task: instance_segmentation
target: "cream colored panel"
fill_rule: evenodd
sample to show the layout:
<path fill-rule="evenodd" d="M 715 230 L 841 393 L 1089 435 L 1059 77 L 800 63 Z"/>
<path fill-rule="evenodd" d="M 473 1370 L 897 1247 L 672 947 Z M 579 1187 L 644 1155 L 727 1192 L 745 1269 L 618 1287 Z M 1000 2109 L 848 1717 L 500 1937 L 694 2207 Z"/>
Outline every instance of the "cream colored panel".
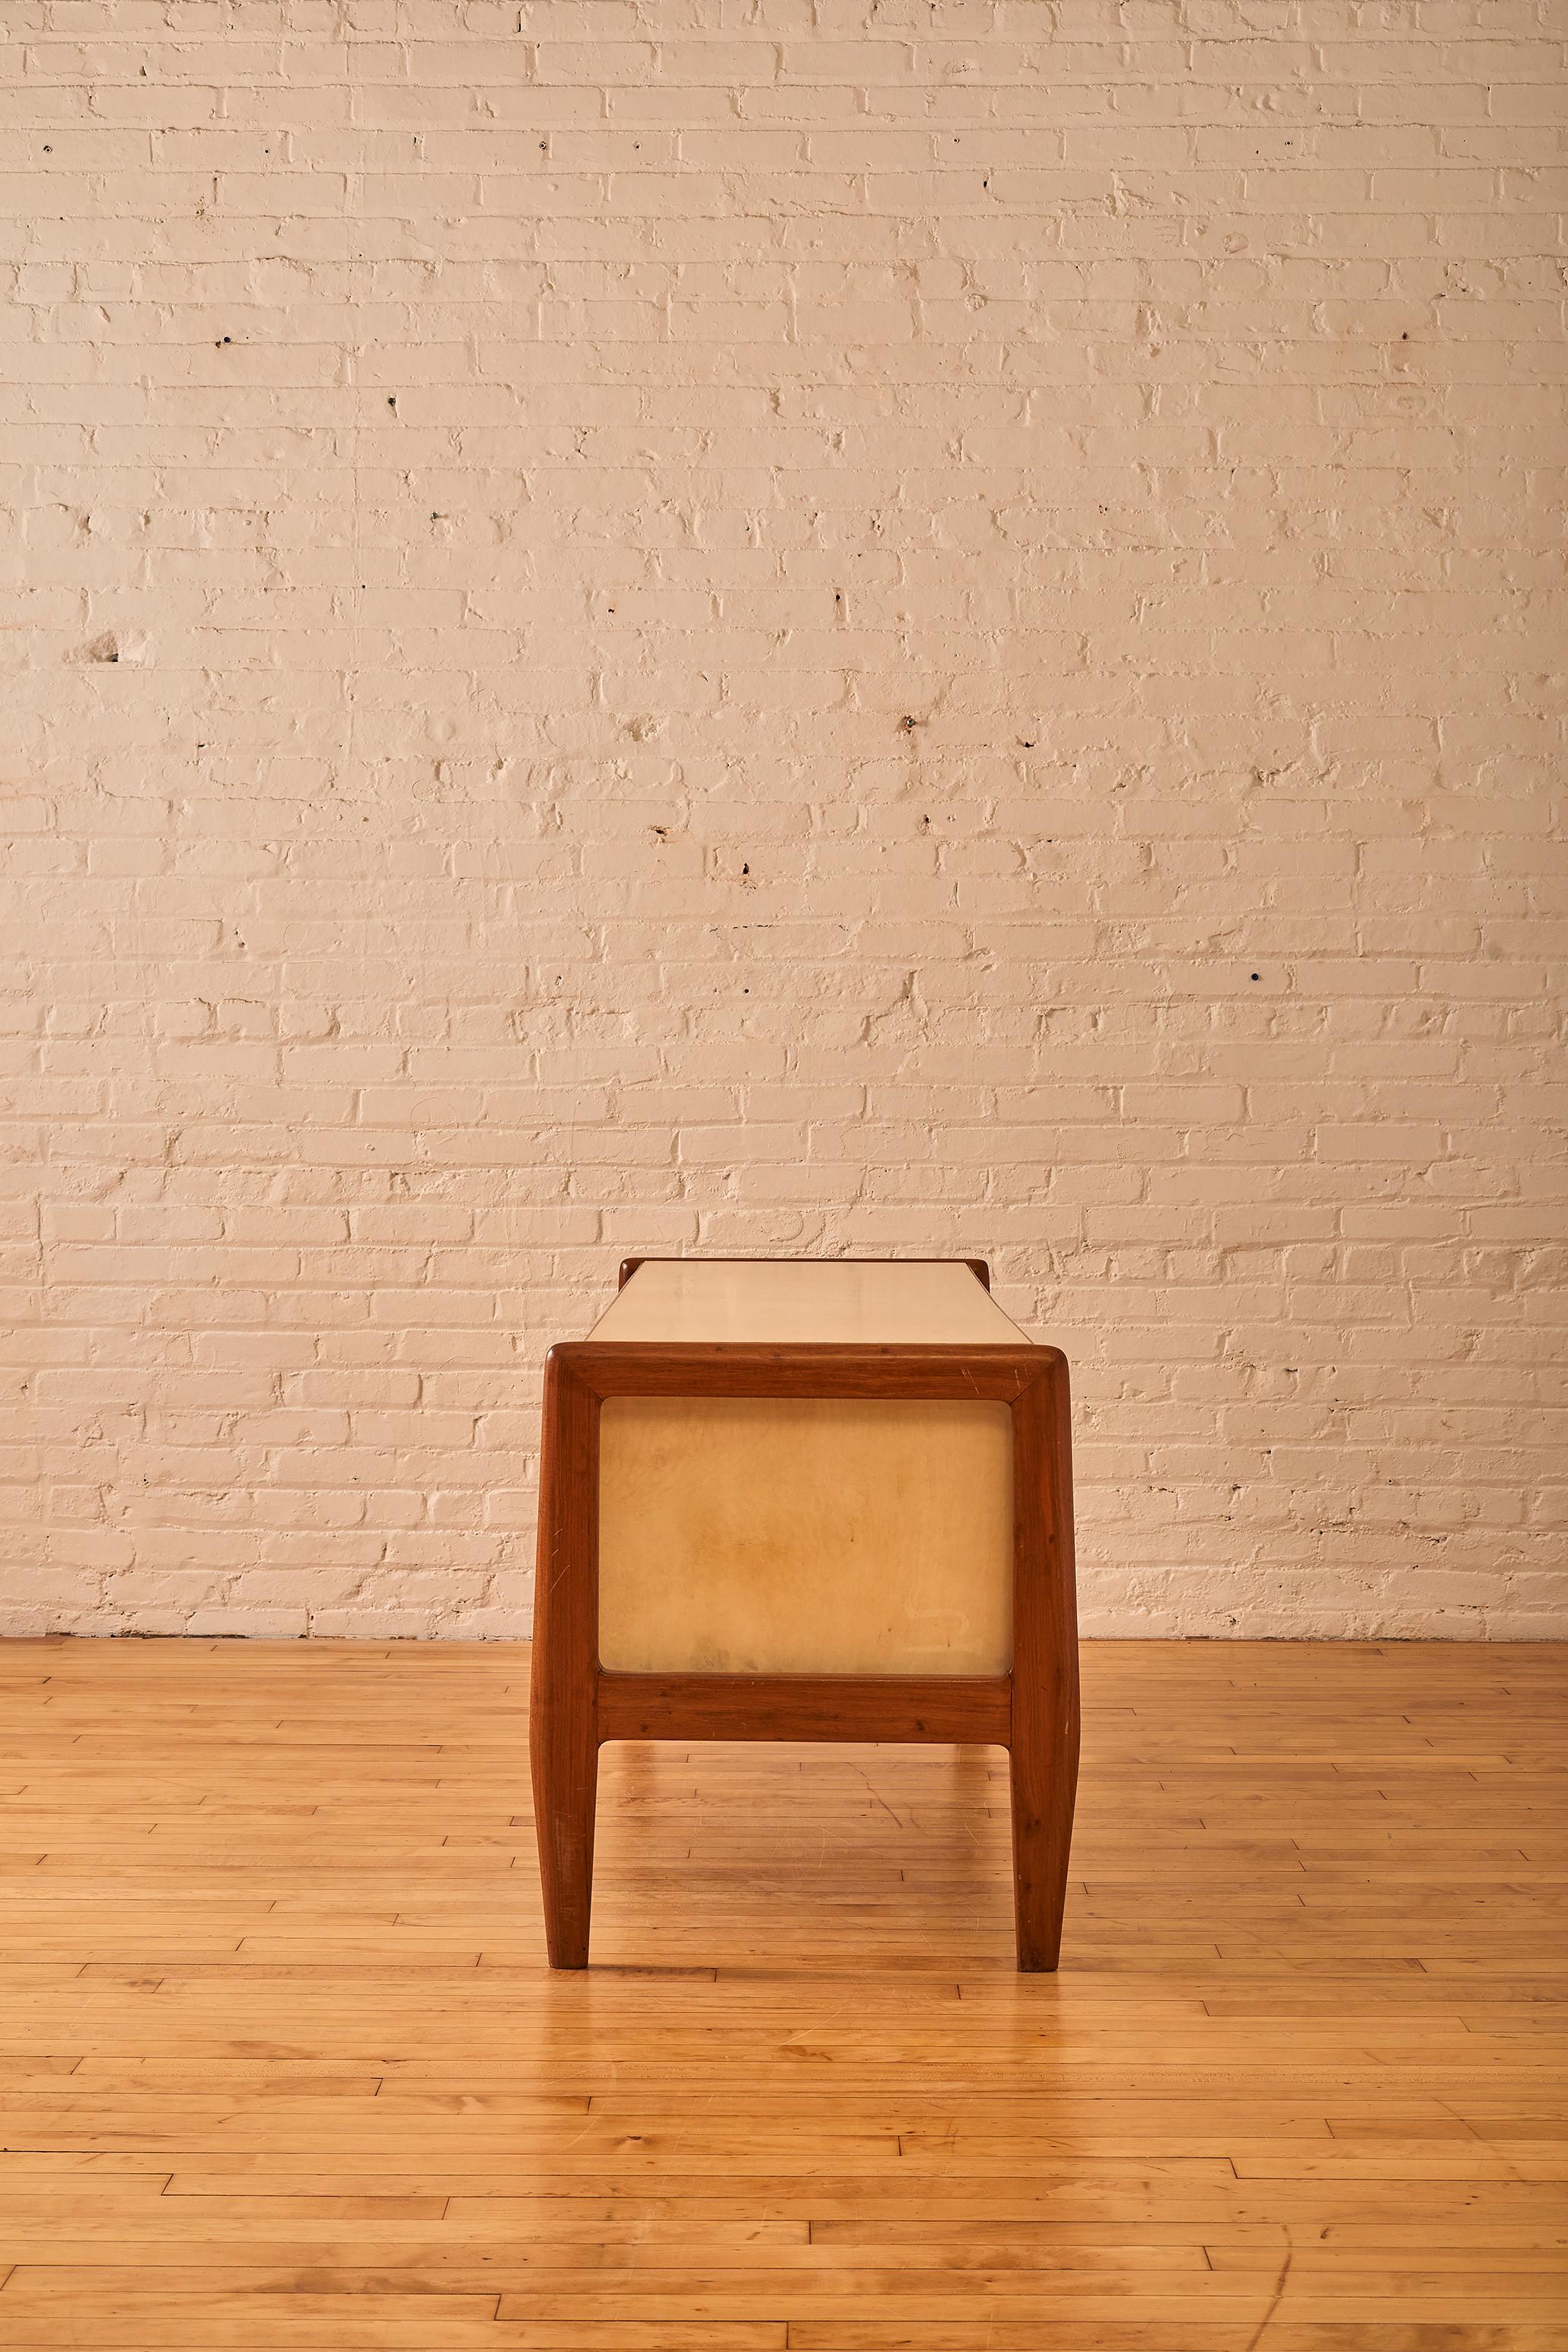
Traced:
<path fill-rule="evenodd" d="M 970 1268 L 961 1264 L 821 1262 L 735 1263 L 694 1260 L 643 1265 L 631 1278 L 593 1329 L 595 1340 L 716 1341 L 784 1344 L 820 1341 L 873 1344 L 918 1343 L 1019 1345 L 1027 1338 L 997 1306 Z"/>
<path fill-rule="evenodd" d="M 1001 1403 L 616 1397 L 602 1407 L 599 1550 L 601 1661 L 622 1671 L 998 1674 L 1010 1665 L 1012 1531 L 1011 1413 Z"/>

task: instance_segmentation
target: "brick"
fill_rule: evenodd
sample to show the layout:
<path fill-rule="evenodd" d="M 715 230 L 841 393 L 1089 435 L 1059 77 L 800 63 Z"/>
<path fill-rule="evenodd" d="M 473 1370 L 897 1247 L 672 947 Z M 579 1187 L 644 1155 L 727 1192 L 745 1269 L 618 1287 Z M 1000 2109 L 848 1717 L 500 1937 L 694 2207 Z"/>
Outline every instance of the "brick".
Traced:
<path fill-rule="evenodd" d="M 1560 705 L 1552 683 L 1564 625 L 1558 40 L 1521 5 L 1368 32 L 1342 0 L 1315 0 L 1260 37 L 1223 11 L 956 0 L 941 16 L 781 0 L 710 32 L 687 6 L 473 2 L 356 0 L 351 11 L 246 0 L 219 37 L 201 5 L 58 0 L 23 12 L 24 66 L 5 91 L 0 259 L 16 324 L 1 373 L 0 555 L 19 624 L 7 636 L 0 1161 L 6 1339 L 0 1349 L 0 1628 L 481 1639 L 527 1631 L 542 1354 L 589 1322 L 626 1252 L 989 1253 L 1003 1303 L 1074 1360 L 1084 1618 L 1094 1633 L 1532 1636 L 1565 1630 L 1548 1383 L 1563 1307 Z"/>

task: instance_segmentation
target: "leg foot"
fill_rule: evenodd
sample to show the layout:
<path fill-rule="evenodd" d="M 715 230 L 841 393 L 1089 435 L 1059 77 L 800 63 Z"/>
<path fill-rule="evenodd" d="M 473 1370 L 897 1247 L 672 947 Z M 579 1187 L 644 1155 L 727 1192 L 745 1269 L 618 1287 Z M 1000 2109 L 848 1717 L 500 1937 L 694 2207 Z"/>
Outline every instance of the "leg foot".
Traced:
<path fill-rule="evenodd" d="M 566 1743 L 558 1735 L 568 1727 L 552 1723 L 549 1693 L 541 1689 L 533 1702 L 531 1765 L 545 1931 L 550 1966 L 559 1969 L 579 1969 L 587 1967 L 592 1887 L 597 1749 L 593 1741 Z"/>
<path fill-rule="evenodd" d="M 1023 1972 L 1050 1972 L 1057 1969 L 1060 1945 L 1076 1785 L 1076 1755 L 1059 1746 L 1054 1758 L 1041 1753 L 1032 1746 L 1015 1747 L 1010 1758 L 1017 1968 Z"/>

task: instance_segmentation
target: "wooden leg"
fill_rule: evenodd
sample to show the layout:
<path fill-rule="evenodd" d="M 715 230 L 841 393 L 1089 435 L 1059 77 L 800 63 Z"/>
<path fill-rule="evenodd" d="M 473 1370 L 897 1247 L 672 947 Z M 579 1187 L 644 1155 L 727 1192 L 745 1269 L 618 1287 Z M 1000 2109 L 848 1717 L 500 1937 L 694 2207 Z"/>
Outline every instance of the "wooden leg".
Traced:
<path fill-rule="evenodd" d="M 573 1738 L 567 1727 L 552 1719 L 555 1711 L 544 1675 L 537 1675 L 532 1695 L 531 1771 L 549 1965 L 557 1969 L 585 1969 L 588 1961 L 597 1765 L 597 1741 Z"/>
<path fill-rule="evenodd" d="M 553 1349 L 546 1360 L 530 1746 L 548 1958 L 556 1969 L 584 1969 L 588 1958 L 598 1743 L 596 1542 L 597 1402 Z"/>
<path fill-rule="evenodd" d="M 1050 1972 L 1058 1969 L 1077 1780 L 1077 1745 L 1030 1738 L 1014 1745 L 1010 1755 L 1016 1929 L 1018 1969 L 1026 1972 Z"/>
<path fill-rule="evenodd" d="M 1041 1350 L 1049 1360 L 1044 1378 L 1032 1384 L 1015 1410 L 1015 1468 L 1019 1548 L 1015 1585 L 1012 1719 L 1010 1758 L 1017 1966 L 1022 1972 L 1049 1972 L 1058 1967 L 1079 1764 L 1079 1709 L 1068 1386 L 1066 1361 L 1056 1350 Z"/>

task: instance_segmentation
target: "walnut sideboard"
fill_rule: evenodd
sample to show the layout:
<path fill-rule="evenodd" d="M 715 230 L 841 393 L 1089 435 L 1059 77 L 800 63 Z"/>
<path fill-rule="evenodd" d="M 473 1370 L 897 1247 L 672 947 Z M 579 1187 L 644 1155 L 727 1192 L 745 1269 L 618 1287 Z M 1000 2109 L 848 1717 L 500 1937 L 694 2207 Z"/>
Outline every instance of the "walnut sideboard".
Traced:
<path fill-rule="evenodd" d="M 553 1346 L 546 1358 L 531 1749 L 550 1963 L 566 1969 L 587 1965 L 598 1748 L 609 1740 L 984 1741 L 1009 1749 L 1018 1968 L 1057 1967 L 1078 1766 L 1079 1706 L 1068 1369 L 1059 1350 L 1032 1344 L 993 1301 L 983 1261 L 630 1260 L 622 1265 L 619 1295 L 585 1340 Z"/>

